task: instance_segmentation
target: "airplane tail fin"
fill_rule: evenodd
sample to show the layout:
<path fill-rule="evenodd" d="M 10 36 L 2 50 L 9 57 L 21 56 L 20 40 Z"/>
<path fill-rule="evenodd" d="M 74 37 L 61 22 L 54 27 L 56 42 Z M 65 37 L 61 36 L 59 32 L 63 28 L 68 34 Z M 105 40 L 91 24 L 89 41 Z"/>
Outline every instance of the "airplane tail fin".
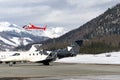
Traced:
<path fill-rule="evenodd" d="M 83 40 L 78 40 L 74 42 L 71 46 L 72 48 L 70 52 L 72 53 L 72 56 L 77 56 L 75 55 L 79 54 L 80 47 L 83 43 Z"/>
<path fill-rule="evenodd" d="M 75 41 L 76 44 L 80 46 L 83 44 L 83 40 L 79 40 Z"/>

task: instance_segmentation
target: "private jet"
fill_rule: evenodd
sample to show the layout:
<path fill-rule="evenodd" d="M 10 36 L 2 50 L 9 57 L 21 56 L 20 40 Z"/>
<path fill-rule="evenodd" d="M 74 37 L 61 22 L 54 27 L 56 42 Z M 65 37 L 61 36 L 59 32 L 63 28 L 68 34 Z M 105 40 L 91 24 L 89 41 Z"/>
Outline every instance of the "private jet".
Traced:
<path fill-rule="evenodd" d="M 16 62 L 28 62 L 43 63 L 45 65 L 49 65 L 50 62 L 54 60 L 55 60 L 56 56 L 56 54 L 52 55 L 51 54 L 49 50 L 49 52 L 47 51 L 39 50 L 41 51 L 36 50 L 35 45 L 32 45 L 31 49 L 28 51 L 12 51 L 4 52 L 0 52 L 0 61 L 1 63 L 5 62 L 3 63 L 8 63 L 10 67 L 11 66 L 14 64 L 16 64 Z"/>
<path fill-rule="evenodd" d="M 4 52 L 0 52 L 0 59 L 1 63 L 8 63 L 10 67 L 11 65 L 12 67 L 12 65 L 17 63 L 18 62 L 30 62 L 39 63 L 43 63 L 43 65 L 49 65 L 49 63 L 56 60 L 57 59 L 61 58 L 74 56 L 78 54 L 79 52 L 80 47 L 83 42 L 82 40 L 78 40 L 80 41 L 75 41 L 73 46 L 73 43 L 72 45 L 67 47 L 68 48 L 58 50 L 56 51 L 52 51 L 38 50 L 35 48 L 35 45 L 32 45 L 31 49 L 28 51 L 12 51 Z"/>

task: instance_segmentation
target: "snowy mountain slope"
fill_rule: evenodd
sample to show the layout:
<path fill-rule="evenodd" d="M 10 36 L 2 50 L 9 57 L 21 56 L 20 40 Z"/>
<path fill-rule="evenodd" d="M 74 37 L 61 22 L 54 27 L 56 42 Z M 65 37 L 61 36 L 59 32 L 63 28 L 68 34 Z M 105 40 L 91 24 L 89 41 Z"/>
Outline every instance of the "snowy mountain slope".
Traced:
<path fill-rule="evenodd" d="M 43 37 L 40 35 L 35 35 L 29 31 L 24 30 L 23 28 L 18 26 L 14 24 L 10 24 L 9 22 L 0 22 L 0 50 L 5 50 L 9 49 L 10 50 L 20 45 L 25 45 L 31 43 L 38 42 L 48 39 L 47 37 Z"/>

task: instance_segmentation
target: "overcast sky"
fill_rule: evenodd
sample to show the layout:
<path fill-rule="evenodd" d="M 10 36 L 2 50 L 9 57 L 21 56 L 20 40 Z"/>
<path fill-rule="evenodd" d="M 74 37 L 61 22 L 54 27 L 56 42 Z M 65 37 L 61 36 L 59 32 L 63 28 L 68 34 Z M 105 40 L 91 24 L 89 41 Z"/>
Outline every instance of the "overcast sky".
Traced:
<path fill-rule="evenodd" d="M 60 27 L 67 28 L 69 30 L 74 29 L 85 23 L 93 18 L 94 18 L 102 13 L 107 10 L 107 9 L 112 7 L 118 3 L 120 3 L 120 0 L 0 0 L 0 21 L 7 21 L 16 24 L 20 26 L 22 26 L 26 24 L 32 23 L 36 25 L 48 25 L 48 27 Z"/>

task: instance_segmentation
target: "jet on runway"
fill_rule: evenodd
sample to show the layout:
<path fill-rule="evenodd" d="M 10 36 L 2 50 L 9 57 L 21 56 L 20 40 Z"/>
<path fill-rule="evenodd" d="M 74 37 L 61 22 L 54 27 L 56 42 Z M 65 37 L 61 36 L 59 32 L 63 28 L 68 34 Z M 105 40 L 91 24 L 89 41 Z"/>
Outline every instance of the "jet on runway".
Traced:
<path fill-rule="evenodd" d="M 79 52 L 80 46 L 82 45 L 83 41 L 84 40 L 77 40 L 79 41 L 75 41 L 74 44 L 73 44 L 70 46 L 64 49 L 60 49 L 55 51 L 49 51 L 41 50 L 37 50 L 35 47 L 35 45 L 32 45 L 31 49 L 28 51 L 14 51 L 4 52 L 0 52 L 0 59 L 1 63 L 8 63 L 10 67 L 11 66 L 14 64 L 16 64 L 16 62 L 30 62 L 39 63 L 43 63 L 45 65 L 49 65 L 50 62 L 54 61 L 58 58 L 62 58 L 67 57 L 76 56 Z"/>
<path fill-rule="evenodd" d="M 40 51 L 36 50 L 35 45 L 32 45 L 31 49 L 28 51 L 14 51 L 4 52 L 0 52 L 0 60 L 2 64 L 4 62 L 9 64 L 9 66 L 13 66 L 12 65 L 17 63 L 15 62 L 28 62 L 43 63 L 45 65 L 49 65 L 49 61 L 50 62 L 55 59 L 52 58 L 57 58 L 55 56 L 57 55 L 53 54 L 55 55 L 51 55 L 51 53 L 50 53 L 46 51 L 46 53 L 44 50 L 44 53 L 41 49 Z"/>

